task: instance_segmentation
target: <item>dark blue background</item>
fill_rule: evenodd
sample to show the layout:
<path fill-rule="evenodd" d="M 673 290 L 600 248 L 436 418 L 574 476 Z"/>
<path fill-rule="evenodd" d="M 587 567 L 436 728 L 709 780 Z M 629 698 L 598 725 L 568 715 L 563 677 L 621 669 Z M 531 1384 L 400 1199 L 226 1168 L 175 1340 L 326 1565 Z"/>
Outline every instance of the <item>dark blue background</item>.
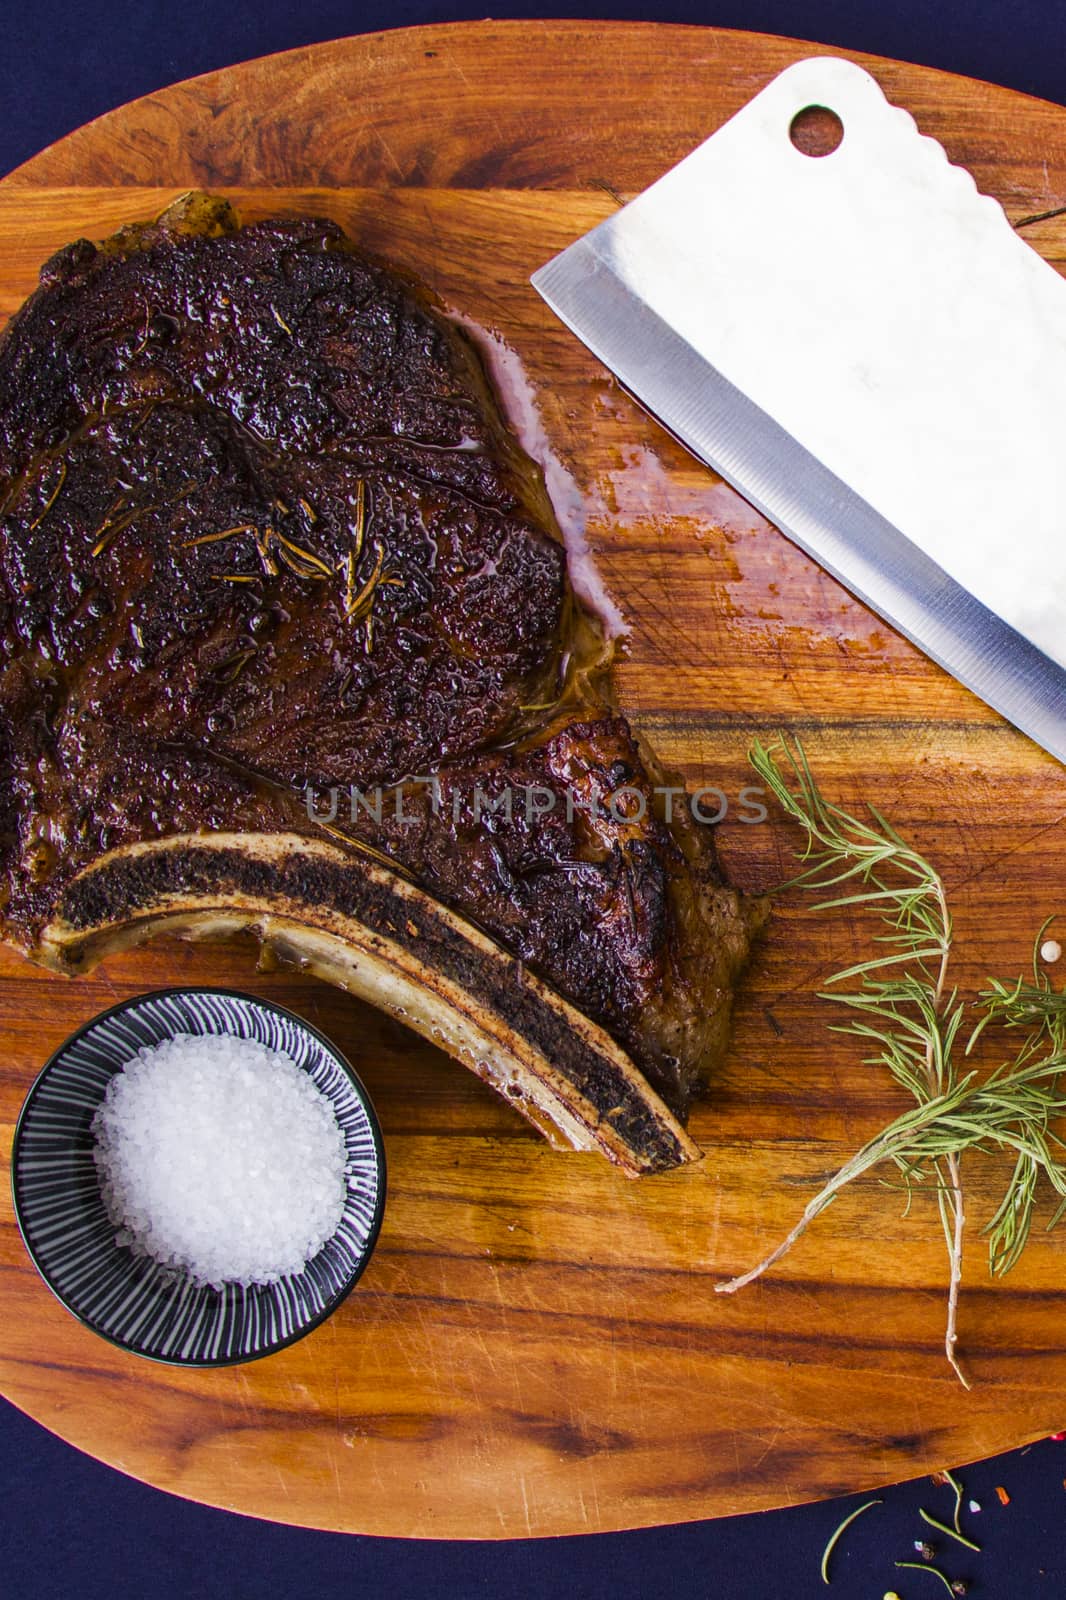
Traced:
<path fill-rule="evenodd" d="M 183 1600 L 304 1600 L 334 1594 L 462 1600 L 468 1596 L 649 1600 L 678 1591 L 696 1600 L 809 1600 L 826 1593 L 818 1572 L 822 1547 L 838 1521 L 864 1498 L 758 1516 L 620 1535 L 497 1545 L 425 1544 L 310 1533 L 207 1510 L 148 1489 L 80 1455 L 7 1406 L 0 1406 L 0 1596 L 5 1600 L 101 1600 L 179 1597 Z M 480 17 L 489 8 L 462 0 L 397 0 L 357 5 L 348 0 L 103 0 L 89 7 L 58 0 L 20 0 L 5 10 L 0 67 L 0 171 L 8 170 L 90 117 L 172 81 L 260 54 L 375 28 Z M 660 4 L 647 0 L 492 5 L 493 17 L 558 16 L 637 18 L 751 28 L 883 53 L 992 80 L 1066 103 L 1066 7 L 1058 0 L 811 0 Z M 984 1600 L 1066 1597 L 1066 1443 L 1050 1442 L 962 1471 L 966 1490 L 983 1508 L 965 1521 L 983 1552 L 973 1554 L 935 1535 L 940 1565 Z M 832 1592 L 849 1600 L 878 1600 L 892 1588 L 905 1600 L 946 1594 L 934 1577 L 894 1569 L 893 1561 L 917 1559 L 913 1543 L 929 1531 L 917 1516 L 920 1505 L 943 1519 L 951 1512 L 951 1494 L 925 1480 L 891 1489 L 853 1528 L 837 1552 Z M 1011 1504 L 1001 1505 L 995 1486 L 1005 1488 Z"/>

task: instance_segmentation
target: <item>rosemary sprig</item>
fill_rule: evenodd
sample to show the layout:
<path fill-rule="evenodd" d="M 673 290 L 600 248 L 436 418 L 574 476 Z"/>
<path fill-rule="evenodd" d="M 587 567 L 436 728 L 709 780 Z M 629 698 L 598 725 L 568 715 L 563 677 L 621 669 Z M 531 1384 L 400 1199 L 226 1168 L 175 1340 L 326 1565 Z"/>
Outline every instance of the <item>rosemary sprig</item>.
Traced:
<path fill-rule="evenodd" d="M 994 1021 L 1008 1027 L 1024 1027 L 1031 1031 L 1025 1049 L 1031 1054 L 1045 1039 L 1059 1053 L 1066 1053 L 1066 994 L 1054 991 L 1047 975 L 1039 966 L 1038 954 L 1046 933 L 1055 918 L 1047 919 L 1038 931 L 1034 943 L 1031 980 L 1021 977 L 1012 985 L 993 979 L 979 997 L 985 1016 L 972 1035 L 968 1050 L 988 1023 Z"/>
<path fill-rule="evenodd" d="M 853 1018 L 836 1029 L 857 1036 L 871 1052 L 863 1062 L 885 1067 L 915 1102 L 847 1161 L 808 1203 L 798 1222 L 778 1247 L 749 1272 L 716 1286 L 719 1292 L 735 1293 L 778 1261 L 849 1182 L 888 1162 L 895 1166 L 909 1199 L 914 1185 L 933 1179 L 950 1265 L 944 1352 L 960 1380 L 969 1387 L 955 1354 L 965 1215 L 960 1163 L 967 1150 L 1008 1153 L 1015 1161 L 1001 1202 L 986 1228 L 991 1274 L 1002 1275 L 1015 1264 L 1030 1233 L 1040 1177 L 1044 1177 L 1061 1201 L 1048 1226 L 1066 1213 L 1066 1147 L 1051 1125 L 1066 1109 L 1066 1093 L 1059 1084 L 1066 1067 L 1066 997 L 1055 992 L 1034 959 L 1032 981 L 990 982 L 974 1006 L 982 1015 L 962 1051 L 958 1039 L 968 1008 L 946 984 L 953 928 L 941 876 L 872 806 L 867 820 L 852 816 L 823 797 L 800 744 L 793 749 L 782 740 L 769 750 L 757 743 L 749 758 L 759 777 L 806 833 L 805 870 L 791 882 L 823 894 L 815 909 L 866 906 L 876 911 L 887 930 L 877 940 L 883 951 L 832 976 L 824 996 L 848 1008 Z M 1015 1056 L 980 1081 L 977 1072 L 960 1068 L 982 1032 L 991 1024 L 1027 1031 Z"/>

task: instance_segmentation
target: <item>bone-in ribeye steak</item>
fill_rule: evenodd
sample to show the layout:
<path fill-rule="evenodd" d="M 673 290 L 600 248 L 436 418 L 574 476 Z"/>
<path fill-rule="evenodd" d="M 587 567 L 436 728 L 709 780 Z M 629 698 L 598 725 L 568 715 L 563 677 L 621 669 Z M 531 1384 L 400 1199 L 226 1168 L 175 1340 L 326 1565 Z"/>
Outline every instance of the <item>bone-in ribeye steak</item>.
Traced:
<path fill-rule="evenodd" d="M 723 883 L 709 829 L 659 816 L 648 758 L 603 696 L 598 629 L 576 604 L 542 478 L 509 434 L 472 343 L 418 285 L 360 253 L 333 223 L 311 218 L 239 226 L 225 203 L 194 195 L 153 224 L 61 250 L 0 342 L 0 775 L 4 937 L 46 964 L 69 973 L 158 931 L 219 934 L 250 927 L 266 945 L 401 1016 L 495 1085 L 541 1130 L 579 1148 L 599 1147 L 631 1173 L 672 1166 L 697 1154 L 681 1125 L 699 1078 L 724 1046 L 733 982 L 763 908 Z M 625 787 L 631 794 L 617 817 L 596 800 Z M 349 785 L 370 799 L 351 817 Z"/>

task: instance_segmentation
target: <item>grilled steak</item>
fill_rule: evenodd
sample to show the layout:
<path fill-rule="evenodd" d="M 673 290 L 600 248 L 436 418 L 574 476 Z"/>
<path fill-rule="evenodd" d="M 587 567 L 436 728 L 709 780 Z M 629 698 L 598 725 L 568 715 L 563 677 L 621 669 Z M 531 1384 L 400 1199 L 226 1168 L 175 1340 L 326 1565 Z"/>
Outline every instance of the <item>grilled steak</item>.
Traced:
<path fill-rule="evenodd" d="M 503 1090 L 536 1125 L 639 1171 L 671 1166 L 697 1154 L 678 1120 L 725 1039 L 733 980 L 763 909 L 722 882 L 708 831 L 659 815 L 650 761 L 604 698 L 602 638 L 569 589 L 565 556 L 539 474 L 508 433 L 473 346 L 418 285 L 366 257 L 329 221 L 283 219 L 240 228 L 225 203 L 194 195 L 153 224 L 60 251 L 0 343 L 0 849 L 6 882 L 3 935 L 34 957 L 68 972 L 157 930 L 224 933 L 247 926 L 279 951 L 401 1015 Z"/>

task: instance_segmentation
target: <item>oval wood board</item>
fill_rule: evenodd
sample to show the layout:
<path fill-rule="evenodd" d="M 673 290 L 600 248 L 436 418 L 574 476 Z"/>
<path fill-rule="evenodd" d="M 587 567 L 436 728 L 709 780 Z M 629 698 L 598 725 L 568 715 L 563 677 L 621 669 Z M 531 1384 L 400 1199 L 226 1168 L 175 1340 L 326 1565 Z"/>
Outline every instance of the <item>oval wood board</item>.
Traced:
<path fill-rule="evenodd" d="M 991 1286 L 976 1225 L 989 1213 L 994 1173 L 971 1161 L 970 1228 L 960 1345 L 975 1388 L 965 1396 L 942 1357 L 945 1257 L 934 1205 L 922 1196 L 905 1222 L 899 1197 L 868 1181 L 847 1192 L 768 1279 L 732 1299 L 714 1294 L 715 1281 L 756 1261 L 795 1219 L 813 1185 L 899 1108 L 897 1094 L 836 1034 L 813 990 L 867 935 L 859 925 L 782 904 L 740 997 L 731 1059 L 692 1124 L 707 1157 L 697 1169 L 631 1184 L 596 1157 L 556 1155 L 468 1072 L 350 998 L 297 975 L 256 974 L 251 946 L 157 945 L 71 983 L 0 956 L 0 1103 L 5 1161 L 20 1101 L 43 1058 L 85 1017 L 130 992 L 179 981 L 236 984 L 276 998 L 312 1019 L 356 1058 L 379 1107 L 389 1153 L 390 1199 L 378 1253 L 355 1296 L 315 1335 L 260 1364 L 209 1373 L 168 1370 L 111 1349 L 63 1312 L 30 1268 L 0 1190 L 0 1379 L 5 1395 L 60 1435 L 117 1467 L 182 1495 L 288 1522 L 389 1535 L 503 1537 L 617 1529 L 769 1507 L 882 1483 L 1013 1447 L 1064 1424 L 1066 1240 L 1040 1233 L 1012 1278 Z M 149 215 L 193 184 L 232 195 L 248 218 L 287 208 L 328 213 L 503 339 L 526 368 L 551 444 L 570 473 L 599 571 L 632 628 L 616 686 L 624 710 L 691 784 L 718 784 L 734 801 L 720 844 L 737 879 L 763 887 L 787 875 L 793 839 L 784 824 L 743 825 L 735 810 L 752 736 L 800 732 L 830 793 L 850 804 L 874 798 L 943 868 L 957 916 L 960 984 L 1024 969 L 1039 922 L 1066 907 L 1066 851 L 1055 832 L 1066 809 L 1064 771 L 870 615 L 640 413 L 528 288 L 529 272 L 690 150 L 778 71 L 813 47 L 757 35 L 655 26 L 524 22 L 421 29 L 360 38 L 261 60 L 171 88 L 81 129 L 0 183 L 0 311 L 10 314 L 34 286 L 38 265 L 63 242 Z M 1066 111 L 958 77 L 860 56 L 895 100 L 1020 221 L 1066 203 Z M 1028 225 L 1028 240 L 1061 268 L 1066 257 L 1066 217 Z M 766 217 L 765 248 L 788 250 Z"/>

